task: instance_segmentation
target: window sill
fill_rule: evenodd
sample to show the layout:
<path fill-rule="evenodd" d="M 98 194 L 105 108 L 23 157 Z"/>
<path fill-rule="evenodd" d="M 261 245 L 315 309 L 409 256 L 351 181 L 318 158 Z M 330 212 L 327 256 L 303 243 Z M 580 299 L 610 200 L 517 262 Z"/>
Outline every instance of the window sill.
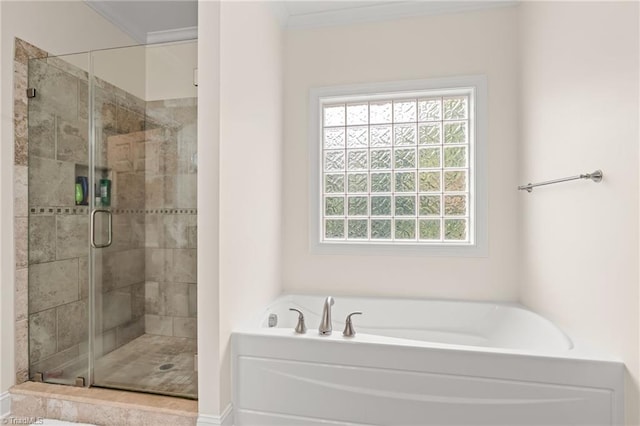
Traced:
<path fill-rule="evenodd" d="M 320 255 L 385 256 L 404 256 L 427 257 L 464 257 L 479 258 L 488 257 L 488 249 L 486 245 L 464 243 L 456 244 L 452 243 L 446 245 L 417 243 L 413 244 L 409 243 L 373 243 L 368 241 L 363 243 L 353 242 L 315 242 L 310 245 L 310 253 Z"/>

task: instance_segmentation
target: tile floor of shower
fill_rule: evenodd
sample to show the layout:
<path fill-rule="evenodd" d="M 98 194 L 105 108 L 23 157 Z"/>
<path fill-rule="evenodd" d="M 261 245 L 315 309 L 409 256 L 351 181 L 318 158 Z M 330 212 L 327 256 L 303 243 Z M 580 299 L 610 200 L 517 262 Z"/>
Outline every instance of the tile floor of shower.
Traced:
<path fill-rule="evenodd" d="M 138 391 L 196 399 L 198 383 L 195 368 L 196 339 L 148 334 L 143 334 L 130 342 L 96 360 L 94 367 L 95 386 L 134 391 Z M 80 369 L 70 377 L 84 376 L 86 369 Z"/>

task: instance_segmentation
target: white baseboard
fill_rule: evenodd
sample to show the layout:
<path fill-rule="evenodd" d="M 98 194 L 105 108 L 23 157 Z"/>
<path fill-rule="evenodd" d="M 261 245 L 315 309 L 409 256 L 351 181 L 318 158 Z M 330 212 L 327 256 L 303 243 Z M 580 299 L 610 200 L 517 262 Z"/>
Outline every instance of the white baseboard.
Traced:
<path fill-rule="evenodd" d="M 232 406 L 230 403 L 219 416 L 212 415 L 200 414 L 197 421 L 197 426 L 213 426 L 211 425 L 220 426 L 233 426 L 233 411 Z"/>
<path fill-rule="evenodd" d="M 6 391 L 0 394 L 0 419 L 3 419 L 7 417 L 11 414 L 11 397 L 10 392 Z"/>

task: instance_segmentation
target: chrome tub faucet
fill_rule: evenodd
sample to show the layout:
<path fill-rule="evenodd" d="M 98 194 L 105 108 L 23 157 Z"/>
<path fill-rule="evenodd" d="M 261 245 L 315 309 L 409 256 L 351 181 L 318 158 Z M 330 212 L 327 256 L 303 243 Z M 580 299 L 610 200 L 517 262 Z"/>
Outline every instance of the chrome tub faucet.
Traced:
<path fill-rule="evenodd" d="M 319 328 L 319 335 L 330 335 L 332 332 L 331 311 L 331 307 L 334 303 L 334 298 L 330 296 L 325 299 L 324 305 L 323 312 Z"/>

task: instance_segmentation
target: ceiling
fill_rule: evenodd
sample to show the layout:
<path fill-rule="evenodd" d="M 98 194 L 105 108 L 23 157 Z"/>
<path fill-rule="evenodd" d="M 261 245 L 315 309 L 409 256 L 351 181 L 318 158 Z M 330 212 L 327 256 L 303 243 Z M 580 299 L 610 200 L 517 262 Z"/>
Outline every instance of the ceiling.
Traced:
<path fill-rule="evenodd" d="M 134 1 L 114 0 L 84 0 L 88 5 L 105 18 L 140 43 L 152 43 L 192 39 L 197 38 L 197 0 L 138 0 Z"/>
<path fill-rule="evenodd" d="M 363 22 L 379 21 L 417 16 L 439 14 L 481 9 L 515 4 L 518 0 L 469 0 L 465 1 L 451 0 L 367 0 L 360 1 L 340 0 L 286 0 L 282 1 L 262 0 L 266 2 L 284 27 L 299 28 L 340 25 Z M 197 0 L 83 0 L 92 8 L 120 29 L 127 33 L 139 43 L 151 43 L 184 40 L 197 38 Z"/>

